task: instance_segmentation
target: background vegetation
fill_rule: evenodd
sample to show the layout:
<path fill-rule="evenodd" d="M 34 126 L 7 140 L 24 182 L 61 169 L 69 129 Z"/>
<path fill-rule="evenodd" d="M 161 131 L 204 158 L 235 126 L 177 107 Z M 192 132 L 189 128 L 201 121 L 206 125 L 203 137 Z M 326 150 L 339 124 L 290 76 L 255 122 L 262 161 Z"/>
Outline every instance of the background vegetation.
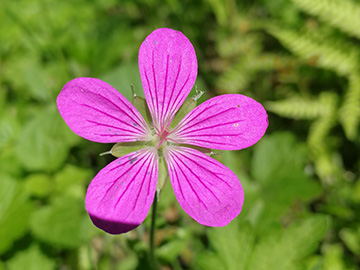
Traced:
<path fill-rule="evenodd" d="M 0 4 L 0 269 L 16 270 L 87 269 L 147 269 L 147 261 L 149 220 L 135 230 L 120 236 L 107 235 L 92 225 L 84 209 L 86 187 L 97 172 L 114 158 L 109 156 L 99 157 L 99 153 L 109 150 L 111 146 L 89 142 L 72 134 L 57 112 L 55 100 L 63 85 L 74 77 L 89 76 L 103 79 L 114 86 L 129 99 L 131 94 L 130 83 L 140 95 L 142 90 L 137 64 L 138 49 L 144 38 L 156 28 L 167 27 L 182 31 L 193 43 L 198 57 L 199 71 L 197 86 L 206 92 L 206 98 L 223 93 L 241 93 L 252 97 L 264 104 L 269 113 L 269 128 L 264 138 L 256 145 L 243 151 L 226 152 L 215 157 L 239 175 L 245 189 L 244 211 L 231 224 L 223 228 L 209 228 L 199 225 L 186 215 L 176 201 L 169 182 L 161 193 L 157 223 L 157 256 L 164 270 L 194 269 L 207 270 L 302 270 L 327 270 L 360 269 L 360 146 L 359 133 L 360 111 L 360 2 L 356 0 L 181 0 L 122 1 L 118 0 L 61 0 L 2 0 Z"/>

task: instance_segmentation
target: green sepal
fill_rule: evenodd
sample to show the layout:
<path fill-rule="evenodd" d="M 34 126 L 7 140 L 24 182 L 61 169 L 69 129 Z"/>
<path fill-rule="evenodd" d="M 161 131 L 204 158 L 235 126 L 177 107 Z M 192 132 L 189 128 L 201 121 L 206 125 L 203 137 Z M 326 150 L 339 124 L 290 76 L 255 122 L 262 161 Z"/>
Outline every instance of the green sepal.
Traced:
<path fill-rule="evenodd" d="M 105 152 L 104 154 L 106 154 L 108 153 L 116 157 L 121 157 L 132 152 L 134 152 L 143 148 L 146 146 L 145 142 L 141 141 L 142 142 L 127 142 L 117 143 L 113 146 L 109 152 Z"/>
<path fill-rule="evenodd" d="M 167 167 L 166 165 L 165 158 L 163 157 L 159 157 L 159 169 L 158 176 L 157 191 L 161 190 L 164 186 L 165 186 L 168 175 Z"/>
<path fill-rule="evenodd" d="M 206 148 L 198 146 L 186 144 L 181 144 L 181 146 L 191 148 L 199 151 L 205 154 L 210 156 L 215 154 L 219 154 L 218 153 L 214 153 L 211 148 Z"/>
<path fill-rule="evenodd" d="M 145 99 L 135 94 L 135 93 L 132 87 L 132 103 L 134 106 L 140 113 L 144 118 L 148 125 L 151 126 L 152 120 L 152 119 L 147 103 Z"/>
<path fill-rule="evenodd" d="M 178 123 L 191 111 L 197 106 L 197 103 L 195 98 L 187 98 L 176 114 L 173 120 L 170 125 L 170 129 L 171 129 L 175 128 Z"/>

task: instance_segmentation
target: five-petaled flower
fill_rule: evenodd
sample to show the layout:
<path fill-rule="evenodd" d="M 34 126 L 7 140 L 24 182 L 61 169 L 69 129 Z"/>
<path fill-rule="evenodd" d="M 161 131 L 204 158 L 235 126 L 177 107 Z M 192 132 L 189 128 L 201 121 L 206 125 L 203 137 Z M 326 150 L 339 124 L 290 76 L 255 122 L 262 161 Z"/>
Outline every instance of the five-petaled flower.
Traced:
<path fill-rule="evenodd" d="M 142 44 L 139 51 L 139 68 L 148 110 L 151 116 L 149 125 L 144 116 L 128 100 L 115 89 L 101 80 L 92 78 L 77 78 L 67 83 L 62 90 L 57 99 L 58 110 L 72 131 L 86 139 L 100 143 L 142 142 L 142 148 L 127 154 L 113 161 L 99 172 L 89 185 L 85 199 L 86 208 L 94 224 L 108 233 L 117 234 L 127 232 L 142 223 L 148 213 L 158 187 L 159 161 L 165 159 L 168 173 L 176 198 L 186 213 L 200 224 L 217 227 L 226 225 L 240 213 L 243 204 L 244 194 L 240 181 L 231 170 L 205 153 L 204 149 L 239 150 L 253 145 L 263 136 L 268 125 L 267 115 L 262 105 L 250 98 L 239 94 L 230 94 L 214 97 L 202 103 L 187 114 L 174 126 L 172 122 L 194 85 L 197 74 L 197 61 L 194 49 L 190 41 L 180 32 L 167 28 L 154 30 Z"/>

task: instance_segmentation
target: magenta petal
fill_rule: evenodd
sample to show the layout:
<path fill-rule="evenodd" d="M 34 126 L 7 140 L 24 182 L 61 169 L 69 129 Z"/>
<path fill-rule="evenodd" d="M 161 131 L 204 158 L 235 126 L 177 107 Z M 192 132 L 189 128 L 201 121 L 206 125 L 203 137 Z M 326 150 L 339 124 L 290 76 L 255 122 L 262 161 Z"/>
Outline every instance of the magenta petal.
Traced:
<path fill-rule="evenodd" d="M 218 227 L 225 226 L 241 212 L 244 198 L 243 190 L 240 182 L 236 175 L 229 169 L 221 163 L 198 151 L 190 148 L 174 146 L 164 151 L 171 183 L 175 194 L 178 201 L 186 213 L 190 215 L 195 220 L 201 224 L 209 226 Z"/>
<path fill-rule="evenodd" d="M 149 109 L 153 119 L 154 124 L 157 128 L 162 129 L 167 126 L 190 92 L 196 79 L 197 73 L 197 61 L 194 49 L 189 40 L 180 32 L 171 29 L 163 28 L 154 31 L 145 39 L 140 48 L 139 53 L 139 68 L 145 95 Z"/>
<path fill-rule="evenodd" d="M 130 102 L 114 88 L 105 82 L 94 78 L 78 78 L 68 82 L 63 88 L 57 99 L 58 110 L 66 123 L 74 133 L 86 139 L 93 141 L 106 143 L 129 142 L 139 140 L 145 140 L 148 127 L 142 116 Z"/>
<path fill-rule="evenodd" d="M 212 149 L 229 150 L 237 150 L 249 147 L 257 142 L 264 134 L 268 125 L 267 113 L 261 104 L 250 98 L 239 94 L 229 94 L 215 97 L 201 104 L 183 118 L 168 138 L 177 143 L 190 144 Z"/>
<path fill-rule="evenodd" d="M 107 232 L 113 234 L 118 234 L 126 232 L 133 229 L 142 223 L 148 212 L 153 201 L 157 183 L 158 173 L 158 158 L 156 149 L 149 147 L 129 154 L 112 162 L 100 171 L 91 182 L 88 188 L 86 196 L 86 208 L 94 225 Z"/>

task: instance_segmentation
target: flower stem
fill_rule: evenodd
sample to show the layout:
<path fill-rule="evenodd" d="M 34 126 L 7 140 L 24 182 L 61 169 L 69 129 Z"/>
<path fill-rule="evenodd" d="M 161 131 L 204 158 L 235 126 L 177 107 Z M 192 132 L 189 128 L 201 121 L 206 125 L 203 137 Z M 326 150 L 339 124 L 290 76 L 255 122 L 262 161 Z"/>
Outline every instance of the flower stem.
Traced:
<path fill-rule="evenodd" d="M 153 270 L 155 270 L 159 269 L 159 266 L 157 261 L 155 257 L 155 248 L 154 241 L 155 231 L 156 215 L 158 198 L 157 197 L 157 192 L 155 192 L 155 195 L 154 200 L 152 206 L 151 226 L 150 231 L 150 246 L 149 257 L 151 265 Z"/>

